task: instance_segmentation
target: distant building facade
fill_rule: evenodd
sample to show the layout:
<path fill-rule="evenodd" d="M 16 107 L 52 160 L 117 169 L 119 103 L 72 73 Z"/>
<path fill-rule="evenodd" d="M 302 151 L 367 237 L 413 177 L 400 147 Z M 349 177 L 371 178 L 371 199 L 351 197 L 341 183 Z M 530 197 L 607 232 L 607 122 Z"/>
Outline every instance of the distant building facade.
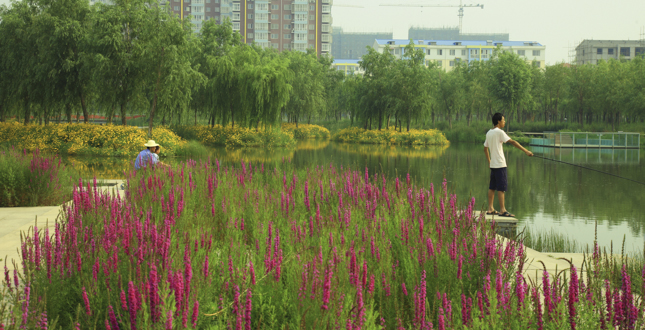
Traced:
<path fill-rule="evenodd" d="M 390 39 L 394 36 L 390 31 L 389 33 L 383 32 L 365 33 L 345 32 L 339 27 L 333 27 L 332 38 L 332 56 L 336 59 L 350 59 L 357 60 L 367 53 L 367 47 L 373 45 L 375 39 Z"/>
<path fill-rule="evenodd" d="M 360 75 L 364 75 L 364 70 L 360 69 L 359 60 L 355 59 L 335 59 L 332 64 L 332 68 L 336 70 L 344 72 L 347 75 L 354 75 L 352 74 Z"/>
<path fill-rule="evenodd" d="M 468 34 L 460 33 L 458 27 L 433 28 L 411 27 L 408 32 L 408 38 L 418 40 L 444 40 L 479 41 L 493 40 L 502 41 L 509 41 L 509 33 L 470 33 Z M 388 38 L 380 38 L 384 40 Z"/>
<path fill-rule="evenodd" d="M 645 55 L 645 43 L 637 40 L 583 40 L 576 48 L 576 55 L 575 60 L 577 64 L 597 64 L 599 60 L 622 59 L 630 60 L 636 57 Z"/>
<path fill-rule="evenodd" d="M 489 60 L 493 52 L 499 45 L 503 51 L 511 51 L 517 54 L 528 62 L 541 68 L 545 68 L 545 57 L 546 46 L 540 44 L 534 41 L 529 42 L 525 41 L 494 41 L 490 40 L 484 41 L 440 40 L 412 40 L 416 48 L 422 48 L 426 56 L 426 66 L 430 61 L 435 62 L 438 66 L 446 71 L 450 71 L 456 66 L 458 62 L 468 62 L 482 60 L 484 61 Z M 400 39 L 376 39 L 372 47 L 382 54 L 388 46 L 390 52 L 399 59 L 404 55 L 405 47 L 409 44 L 410 40 Z"/>
<path fill-rule="evenodd" d="M 218 24 L 224 22 L 228 18 L 232 23 L 234 30 L 240 33 L 244 42 L 248 44 L 255 43 L 264 48 L 274 48 L 280 51 L 287 50 L 305 51 L 310 48 L 314 49 L 318 55 L 329 55 L 331 51 L 332 37 L 332 21 L 331 12 L 332 0 L 161 0 L 162 4 L 168 5 L 170 10 L 181 18 L 190 18 L 196 32 L 200 31 L 204 22 L 208 20 L 214 20 Z M 90 0 L 91 5 L 99 2 L 111 4 L 111 0 Z"/>

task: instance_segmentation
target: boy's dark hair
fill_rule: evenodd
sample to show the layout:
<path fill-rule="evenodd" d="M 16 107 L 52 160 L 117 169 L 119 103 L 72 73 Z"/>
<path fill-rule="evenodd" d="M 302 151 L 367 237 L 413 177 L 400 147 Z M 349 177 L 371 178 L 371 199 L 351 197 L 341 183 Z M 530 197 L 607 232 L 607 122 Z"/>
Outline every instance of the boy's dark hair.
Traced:
<path fill-rule="evenodd" d="M 502 120 L 503 116 L 504 115 L 498 112 L 499 113 L 495 113 L 492 118 L 492 122 L 494 126 L 497 126 L 498 122 Z"/>

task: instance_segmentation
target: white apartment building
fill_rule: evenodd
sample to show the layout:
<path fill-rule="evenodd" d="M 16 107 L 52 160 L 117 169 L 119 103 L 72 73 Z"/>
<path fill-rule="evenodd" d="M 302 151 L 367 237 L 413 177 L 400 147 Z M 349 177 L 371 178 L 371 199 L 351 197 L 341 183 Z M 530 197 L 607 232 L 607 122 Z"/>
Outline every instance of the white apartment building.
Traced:
<path fill-rule="evenodd" d="M 645 42 L 637 40 L 583 40 L 576 48 L 576 57 L 575 59 L 577 64 L 597 64 L 599 60 L 620 59 L 630 60 L 635 57 L 645 55 Z"/>
<path fill-rule="evenodd" d="M 426 64 L 432 61 L 442 68 L 446 71 L 452 70 L 458 62 L 463 61 L 468 62 L 482 60 L 484 61 L 489 60 L 494 50 L 499 46 L 505 51 L 511 51 L 517 54 L 528 62 L 541 68 L 545 68 L 545 52 L 546 46 L 540 44 L 534 41 L 471 41 L 449 40 L 413 40 L 415 47 L 423 49 L 426 56 Z M 382 54 L 388 46 L 389 51 L 399 59 L 404 55 L 405 47 L 409 44 L 410 40 L 402 39 L 376 39 L 373 48 Z"/>

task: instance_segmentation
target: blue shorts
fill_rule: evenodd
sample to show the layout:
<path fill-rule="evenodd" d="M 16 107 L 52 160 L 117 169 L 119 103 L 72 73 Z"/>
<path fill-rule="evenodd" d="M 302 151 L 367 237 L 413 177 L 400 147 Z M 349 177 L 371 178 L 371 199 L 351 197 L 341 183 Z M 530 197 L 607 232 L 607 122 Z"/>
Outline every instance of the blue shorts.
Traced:
<path fill-rule="evenodd" d="M 490 180 L 489 187 L 490 190 L 506 192 L 507 188 L 507 168 L 505 167 L 503 168 L 491 168 Z"/>

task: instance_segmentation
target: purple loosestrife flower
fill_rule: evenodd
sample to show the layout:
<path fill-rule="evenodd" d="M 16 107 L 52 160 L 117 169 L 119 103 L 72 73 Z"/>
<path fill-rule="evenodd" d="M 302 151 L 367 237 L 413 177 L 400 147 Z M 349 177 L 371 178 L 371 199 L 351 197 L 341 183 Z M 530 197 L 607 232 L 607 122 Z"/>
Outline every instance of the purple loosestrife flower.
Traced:
<path fill-rule="evenodd" d="M 443 308 L 439 308 L 438 323 L 438 329 L 440 330 L 444 330 L 446 329 L 445 324 L 444 317 L 443 313 L 444 314 Z"/>
<path fill-rule="evenodd" d="M 209 276 L 209 257 L 210 256 L 206 255 L 204 263 L 203 272 L 204 278 L 208 278 Z"/>
<path fill-rule="evenodd" d="M 543 321 L 542 308 L 539 295 L 537 288 L 533 287 L 532 290 L 532 294 L 534 305 L 534 310 L 536 314 L 538 330 L 542 330 L 543 328 Z"/>
<path fill-rule="evenodd" d="M 569 294 L 568 306 L 569 316 L 569 321 L 571 329 L 574 330 L 576 329 L 576 320 L 575 322 L 576 314 L 576 308 L 575 303 L 578 302 L 578 279 L 576 267 L 572 265 L 570 270 L 571 274 L 570 273 Z"/>
<path fill-rule="evenodd" d="M 91 311 L 89 300 L 87 294 L 85 287 L 82 287 L 82 298 L 84 303 L 86 315 L 88 315 L 88 316 L 92 314 Z"/>
<path fill-rule="evenodd" d="M 156 267 L 153 263 L 151 266 L 149 285 L 150 283 L 149 300 L 150 306 L 151 316 L 153 323 L 159 321 L 160 317 L 159 312 L 160 298 L 158 292 L 158 276 Z"/>
<path fill-rule="evenodd" d="M 362 327 L 365 321 L 365 310 L 363 298 L 363 289 L 360 284 L 357 287 L 357 300 L 356 304 L 357 308 L 357 316 L 354 329 L 360 330 Z"/>
<path fill-rule="evenodd" d="M 256 285 L 256 279 L 254 267 L 252 261 L 250 263 L 250 270 L 249 268 L 251 280 L 252 285 Z"/>
<path fill-rule="evenodd" d="M 112 307 L 111 304 L 108 308 L 108 316 L 110 323 L 111 326 L 113 330 L 119 330 L 120 328 L 114 312 Z"/>
<path fill-rule="evenodd" d="M 121 290 L 120 295 L 120 300 L 121 306 L 124 311 L 127 311 L 128 309 L 126 294 L 124 290 Z"/>
<path fill-rule="evenodd" d="M 326 310 L 328 309 L 328 305 L 330 298 L 331 280 L 333 273 L 332 266 L 329 266 L 326 271 L 325 277 L 325 281 L 323 285 L 323 304 L 320 309 Z"/>
<path fill-rule="evenodd" d="M 169 309 L 166 314 L 166 318 L 165 327 L 166 330 L 172 330 L 173 328 L 173 315 L 171 311 Z"/>
<path fill-rule="evenodd" d="M 525 299 L 525 292 L 524 279 L 521 273 L 518 271 L 516 274 L 516 295 L 518 299 L 518 311 L 522 309 L 523 303 Z"/>
<path fill-rule="evenodd" d="M 199 314 L 199 303 L 196 299 L 193 307 L 193 311 L 191 319 L 191 323 L 193 328 L 196 328 L 197 319 Z"/>
<path fill-rule="evenodd" d="M 368 292 L 371 296 L 373 294 L 375 287 L 375 277 L 373 274 L 370 276 L 370 280 L 368 288 Z"/>
<path fill-rule="evenodd" d="M 461 280 L 462 278 L 462 270 L 463 258 L 464 260 L 463 255 L 460 255 L 459 258 L 458 262 L 457 279 Z"/>
<path fill-rule="evenodd" d="M 251 330 L 251 321 L 252 301 L 252 293 L 250 289 L 250 287 L 247 292 L 245 312 L 244 319 L 245 317 L 245 330 Z"/>
<path fill-rule="evenodd" d="M 402 288 L 404 295 L 406 295 L 407 297 L 408 293 L 404 282 L 402 282 Z"/>
<path fill-rule="evenodd" d="M 627 274 L 625 265 L 623 265 L 622 272 L 622 283 L 623 299 L 622 303 L 623 305 L 623 320 L 626 320 L 626 324 L 628 329 L 633 329 L 638 316 L 638 308 L 633 305 L 633 297 L 631 289 L 631 277 Z"/>
<path fill-rule="evenodd" d="M 132 324 L 136 324 L 136 319 L 138 308 L 138 302 L 137 293 L 135 289 L 134 283 L 131 281 L 129 281 L 128 286 L 128 297 L 130 302 L 128 311 L 130 316 L 130 323 Z"/>

